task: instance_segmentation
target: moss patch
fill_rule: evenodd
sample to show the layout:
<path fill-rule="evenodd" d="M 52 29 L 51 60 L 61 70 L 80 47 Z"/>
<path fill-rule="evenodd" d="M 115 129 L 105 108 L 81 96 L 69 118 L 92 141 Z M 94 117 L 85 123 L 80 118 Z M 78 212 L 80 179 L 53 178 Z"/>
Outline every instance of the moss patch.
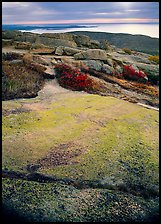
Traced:
<path fill-rule="evenodd" d="M 121 188 L 128 193 L 122 193 L 118 196 L 124 201 L 119 205 L 114 203 L 115 199 L 111 199 L 111 207 L 100 208 L 101 200 L 97 205 L 95 197 L 93 206 L 90 202 L 94 194 L 104 195 L 104 191 L 96 189 L 89 189 L 90 192 L 74 190 L 75 194 L 81 195 L 77 202 L 77 199 L 68 200 L 66 196 L 70 186 L 63 186 L 63 202 L 59 204 L 60 200 L 55 196 L 51 198 L 51 186 L 56 186 L 60 185 L 43 184 L 23 182 L 19 180 L 5 180 L 4 191 L 5 203 L 13 206 L 18 206 L 18 211 L 24 213 L 27 209 L 27 214 L 31 214 L 31 219 L 36 220 L 52 220 L 54 216 L 56 221 L 63 221 L 61 220 L 73 221 L 124 220 L 143 220 L 151 211 L 147 207 L 151 209 L 153 203 L 156 211 L 157 204 L 156 199 L 151 199 L 158 196 L 158 149 L 159 141 L 158 112 L 144 108 L 128 102 L 110 97 L 104 97 L 96 95 L 68 93 L 66 97 L 60 97 L 54 102 L 48 102 L 43 109 L 36 106 L 39 102 L 32 100 L 30 110 L 17 113 L 11 113 L 7 116 L 3 116 L 3 130 L 2 134 L 3 142 L 3 150 L 2 155 L 3 169 L 25 172 L 33 172 L 33 170 L 26 169 L 38 164 L 36 172 L 53 175 L 62 178 L 68 178 L 81 181 L 87 180 L 98 181 L 106 188 L 111 189 L 116 192 L 117 187 Z M 16 102 L 6 101 L 4 107 L 6 111 L 12 111 L 30 104 L 29 100 L 26 101 L 18 100 Z M 139 209 L 137 214 L 129 215 L 130 209 L 128 203 L 133 203 L 130 197 L 135 197 L 144 204 L 142 212 Z M 27 193 L 23 203 L 14 201 L 14 197 L 19 197 L 26 185 L 32 188 L 31 193 Z M 8 194 L 12 194 L 12 190 L 7 186 L 12 186 L 16 184 L 15 190 L 20 184 L 20 189 L 16 191 L 11 200 L 7 201 Z M 119 209 L 126 204 L 127 215 Z M 86 203 L 82 200 L 83 194 L 87 195 Z M 73 205 L 79 208 L 80 216 Z M 96 207 L 98 212 L 95 216 L 93 212 Z M 45 211 L 44 205 L 48 207 L 48 211 Z M 25 199 L 28 204 L 25 210 Z M 32 110 L 32 105 L 36 107 L 36 110 Z M 112 192 L 107 194 L 117 196 Z M 139 198 L 140 193 L 145 198 Z M 144 200 L 149 200 L 147 206 Z M 139 206 L 133 204 L 131 208 Z M 37 196 L 40 188 L 41 194 Z M 61 149 L 62 144 L 64 146 L 62 151 Z M 79 205 L 77 204 L 80 199 Z"/>

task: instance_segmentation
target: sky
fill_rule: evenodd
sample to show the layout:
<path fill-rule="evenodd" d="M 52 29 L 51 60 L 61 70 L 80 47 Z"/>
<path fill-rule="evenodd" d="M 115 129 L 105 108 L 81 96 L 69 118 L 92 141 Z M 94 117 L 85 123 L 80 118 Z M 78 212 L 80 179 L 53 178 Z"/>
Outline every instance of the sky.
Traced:
<path fill-rule="evenodd" d="M 144 23 L 159 22 L 159 2 L 2 2 L 2 24 L 51 24 L 80 23 Z"/>

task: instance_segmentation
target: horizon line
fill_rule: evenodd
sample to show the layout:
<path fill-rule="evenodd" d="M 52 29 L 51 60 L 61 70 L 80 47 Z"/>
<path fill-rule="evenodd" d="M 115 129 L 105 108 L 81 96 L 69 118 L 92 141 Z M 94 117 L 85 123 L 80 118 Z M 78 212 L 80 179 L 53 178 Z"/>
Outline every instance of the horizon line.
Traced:
<path fill-rule="evenodd" d="M 109 23 L 107 22 L 105 23 L 33 23 L 35 24 L 27 23 L 5 23 L 3 24 L 2 22 L 2 25 L 63 25 L 74 24 L 72 25 L 78 24 L 82 25 L 82 24 L 86 25 L 87 24 L 91 24 L 89 25 L 94 24 L 159 24 L 159 22 L 113 22 Z"/>

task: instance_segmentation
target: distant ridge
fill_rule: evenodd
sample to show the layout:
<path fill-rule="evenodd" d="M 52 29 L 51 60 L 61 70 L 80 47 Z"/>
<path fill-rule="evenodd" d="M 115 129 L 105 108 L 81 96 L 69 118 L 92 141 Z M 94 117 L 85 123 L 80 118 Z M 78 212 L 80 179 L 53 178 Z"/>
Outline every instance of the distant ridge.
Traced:
<path fill-rule="evenodd" d="M 120 33 L 113 33 L 101 32 L 83 31 L 75 31 L 71 32 L 68 33 L 70 33 L 78 35 L 86 35 L 90 37 L 92 39 L 100 41 L 100 40 L 104 39 L 108 40 L 111 45 L 114 45 L 119 48 L 128 48 L 132 50 L 133 50 L 150 54 L 154 55 L 159 54 L 159 38 L 150 37 L 145 35 L 136 35 Z"/>

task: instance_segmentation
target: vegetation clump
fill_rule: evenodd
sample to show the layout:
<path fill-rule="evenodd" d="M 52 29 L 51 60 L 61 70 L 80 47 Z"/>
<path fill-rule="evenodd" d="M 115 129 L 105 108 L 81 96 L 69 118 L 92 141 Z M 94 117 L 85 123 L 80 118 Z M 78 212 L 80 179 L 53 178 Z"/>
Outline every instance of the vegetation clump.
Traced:
<path fill-rule="evenodd" d="M 123 71 L 123 76 L 128 79 L 136 80 L 140 80 L 144 79 L 148 80 L 147 76 L 143 71 L 139 70 L 138 71 L 134 69 L 132 65 L 125 65 Z"/>
<path fill-rule="evenodd" d="M 132 51 L 128 48 L 123 48 L 123 51 L 128 54 L 131 55 L 132 53 Z"/>
<path fill-rule="evenodd" d="M 149 55 L 148 60 L 158 63 L 156 64 L 159 64 L 159 55 L 153 55 L 155 56 L 150 56 Z"/>
<path fill-rule="evenodd" d="M 101 89 L 101 87 L 100 83 L 92 78 L 91 78 L 89 74 L 84 73 L 77 69 L 75 69 L 65 64 L 58 64 L 55 66 L 56 74 L 56 78 L 57 78 L 60 85 L 66 88 L 77 91 L 85 91 L 91 93 L 96 92 Z"/>
<path fill-rule="evenodd" d="M 42 73 L 35 70 L 31 67 L 25 65 L 24 61 L 19 58 L 21 57 L 17 55 L 19 54 L 12 54 L 8 53 L 10 54 L 3 54 L 2 63 L 2 100 L 7 100 L 17 98 L 23 98 L 33 97 L 37 96 L 37 92 L 41 89 L 44 82 L 43 74 Z"/>

